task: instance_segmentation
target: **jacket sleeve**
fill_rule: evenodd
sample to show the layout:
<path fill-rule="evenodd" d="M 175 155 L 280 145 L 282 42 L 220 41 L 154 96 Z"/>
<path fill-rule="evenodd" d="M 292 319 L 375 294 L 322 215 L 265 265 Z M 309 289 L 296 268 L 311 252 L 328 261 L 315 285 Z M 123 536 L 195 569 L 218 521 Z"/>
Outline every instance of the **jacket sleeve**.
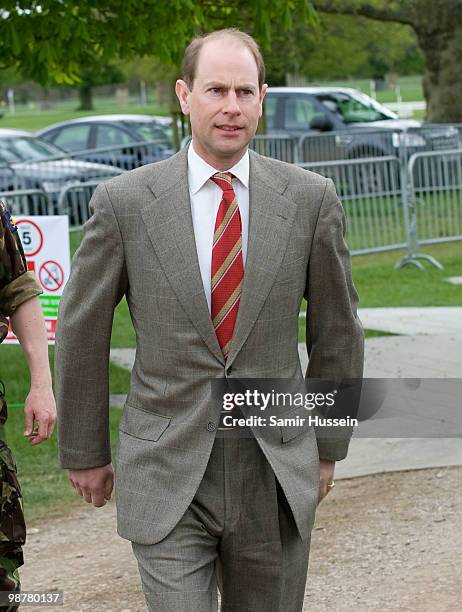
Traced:
<path fill-rule="evenodd" d="M 56 337 L 55 374 L 60 461 L 64 468 L 83 469 L 105 465 L 111 461 L 109 429 L 109 353 L 114 309 L 126 292 L 128 286 L 122 238 L 115 213 L 105 185 L 101 183 L 96 190 L 90 202 L 91 217 L 85 226 L 83 240 L 74 257 L 70 278 L 65 288 L 60 305 Z"/>
<path fill-rule="evenodd" d="M 306 377 L 340 381 L 344 379 L 362 379 L 364 354 L 364 336 L 362 326 L 357 316 L 358 297 L 352 279 L 350 255 L 344 239 L 345 233 L 345 215 L 332 181 L 328 178 L 316 225 L 308 267 L 308 275 L 305 296 L 307 300 L 306 341 L 309 360 Z M 346 457 L 352 432 L 352 427 L 315 427 L 320 459 L 333 460 L 340 460 Z"/>
<path fill-rule="evenodd" d="M 6 209 L 5 205 L 0 201 L 0 313 L 9 318 L 20 305 L 31 298 L 41 294 L 42 290 L 34 274 L 27 271 L 27 266 L 21 242 L 16 225 Z"/>

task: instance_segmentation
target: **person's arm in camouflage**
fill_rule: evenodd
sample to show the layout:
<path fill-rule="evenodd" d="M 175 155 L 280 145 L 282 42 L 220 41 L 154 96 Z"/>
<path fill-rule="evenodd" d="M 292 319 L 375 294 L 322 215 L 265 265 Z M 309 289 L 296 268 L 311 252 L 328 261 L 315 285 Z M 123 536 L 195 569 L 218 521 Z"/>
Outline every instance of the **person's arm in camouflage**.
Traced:
<path fill-rule="evenodd" d="M 0 342 L 7 331 L 7 317 L 10 317 L 13 330 L 17 337 L 24 351 L 31 375 L 31 387 L 25 403 L 25 430 L 24 435 L 28 436 L 32 444 L 36 445 L 51 436 L 56 418 L 56 409 L 52 389 L 51 377 L 48 359 L 47 336 L 38 296 L 42 291 L 34 275 L 27 271 L 26 262 L 21 243 L 15 226 L 1 201 L 0 204 Z"/>

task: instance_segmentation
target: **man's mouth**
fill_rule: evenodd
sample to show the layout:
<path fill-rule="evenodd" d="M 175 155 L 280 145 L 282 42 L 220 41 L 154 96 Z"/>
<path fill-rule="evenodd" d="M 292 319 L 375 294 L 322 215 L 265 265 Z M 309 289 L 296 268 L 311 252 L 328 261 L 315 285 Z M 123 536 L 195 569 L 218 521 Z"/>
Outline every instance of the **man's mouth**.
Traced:
<path fill-rule="evenodd" d="M 238 131 L 242 129 L 243 128 L 239 126 L 225 125 L 217 125 L 216 127 L 225 131 L 234 132 Z"/>

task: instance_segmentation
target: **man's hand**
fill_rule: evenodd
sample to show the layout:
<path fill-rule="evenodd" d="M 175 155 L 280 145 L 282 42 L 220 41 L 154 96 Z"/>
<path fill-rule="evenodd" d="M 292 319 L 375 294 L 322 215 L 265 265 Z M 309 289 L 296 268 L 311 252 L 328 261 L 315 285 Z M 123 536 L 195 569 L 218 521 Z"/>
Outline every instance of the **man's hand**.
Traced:
<path fill-rule="evenodd" d="M 47 386 L 43 388 L 32 387 L 26 399 L 24 411 L 25 425 L 24 436 L 28 437 L 31 444 L 36 445 L 51 437 L 54 427 L 56 419 L 56 405 L 51 386 Z"/>
<path fill-rule="evenodd" d="M 108 500 L 110 500 L 113 487 L 113 471 L 111 463 L 104 466 L 89 469 L 73 470 L 69 470 L 69 479 L 72 485 L 76 490 L 78 494 L 84 498 L 87 503 L 91 503 L 96 507 L 101 507 L 105 505 Z"/>
<path fill-rule="evenodd" d="M 327 484 L 332 482 L 334 477 L 335 461 L 325 460 L 320 460 L 320 482 L 318 499 L 317 506 L 329 492 L 329 489 L 327 488 Z"/>

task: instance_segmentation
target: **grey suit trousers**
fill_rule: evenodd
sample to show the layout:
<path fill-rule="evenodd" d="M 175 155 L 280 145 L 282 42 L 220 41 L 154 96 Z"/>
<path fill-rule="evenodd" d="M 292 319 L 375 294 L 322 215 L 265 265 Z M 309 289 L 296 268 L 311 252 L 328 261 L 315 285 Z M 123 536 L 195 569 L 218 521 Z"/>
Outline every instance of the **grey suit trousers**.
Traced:
<path fill-rule="evenodd" d="M 138 563 L 147 603 L 151 612 L 217 612 L 217 586 L 221 589 L 221 612 L 298 612 L 302 610 L 309 555 L 310 540 L 302 542 L 285 496 L 269 464 L 254 438 L 221 438 L 217 437 L 202 481 L 192 502 L 174 529 L 162 540 L 155 545 L 132 544 Z"/>

